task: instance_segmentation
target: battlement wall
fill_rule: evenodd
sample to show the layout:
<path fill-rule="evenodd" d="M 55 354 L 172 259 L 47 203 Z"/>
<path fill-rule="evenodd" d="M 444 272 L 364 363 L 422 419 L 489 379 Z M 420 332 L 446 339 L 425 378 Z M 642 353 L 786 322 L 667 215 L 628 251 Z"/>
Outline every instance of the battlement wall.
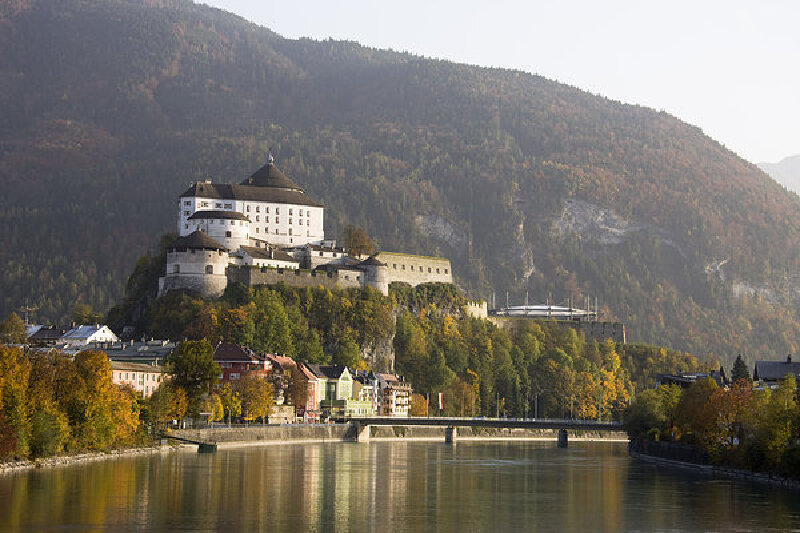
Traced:
<path fill-rule="evenodd" d="M 239 282 L 249 287 L 264 285 L 275 285 L 281 282 L 293 287 L 303 287 L 336 289 L 349 288 L 360 288 L 362 284 L 363 273 L 354 271 L 330 272 L 310 271 L 306 270 L 243 266 L 229 265 L 227 271 L 227 277 L 229 281 Z"/>

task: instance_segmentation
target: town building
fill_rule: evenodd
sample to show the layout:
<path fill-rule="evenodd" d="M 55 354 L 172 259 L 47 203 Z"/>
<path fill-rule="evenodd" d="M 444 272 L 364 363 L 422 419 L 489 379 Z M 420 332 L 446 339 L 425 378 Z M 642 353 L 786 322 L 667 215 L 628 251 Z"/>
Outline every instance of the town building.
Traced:
<path fill-rule="evenodd" d="M 790 353 L 785 360 L 773 361 L 756 361 L 753 374 L 753 380 L 759 388 L 777 388 L 780 381 L 790 374 L 795 376 L 796 378 L 800 378 L 800 362 L 796 361 L 792 361 L 792 357 Z"/>
<path fill-rule="evenodd" d="M 403 378 L 395 374 L 387 373 L 376 373 L 374 379 L 374 388 L 377 394 L 377 412 L 378 416 L 391 417 L 408 417 L 410 412 L 412 389 L 411 384 L 404 381 Z"/>
<path fill-rule="evenodd" d="M 118 337 L 111 330 L 107 325 L 91 324 L 89 325 L 78 325 L 68 330 L 59 340 L 57 344 L 65 346 L 67 349 L 86 348 L 104 343 L 111 343 L 119 341 Z"/>
<path fill-rule="evenodd" d="M 262 378 L 267 378 L 271 369 L 271 365 L 267 358 L 259 355 L 249 348 L 237 344 L 227 343 L 220 343 L 214 348 L 213 358 L 220 366 L 222 373 L 220 380 L 223 383 L 237 382 L 242 379 L 245 375 L 253 373 Z"/>
<path fill-rule="evenodd" d="M 149 398 L 158 388 L 162 382 L 164 374 L 162 366 L 116 361 L 110 361 L 112 373 L 112 382 L 119 386 L 128 386 L 141 395 L 142 398 Z"/>
<path fill-rule="evenodd" d="M 678 373 L 672 374 L 657 374 L 656 381 L 657 386 L 666 385 L 676 385 L 684 389 L 688 388 L 694 383 L 699 380 L 711 378 L 716 383 L 718 387 L 723 387 L 727 385 L 728 381 L 725 374 L 724 368 L 720 367 L 719 371 L 701 372 Z"/>

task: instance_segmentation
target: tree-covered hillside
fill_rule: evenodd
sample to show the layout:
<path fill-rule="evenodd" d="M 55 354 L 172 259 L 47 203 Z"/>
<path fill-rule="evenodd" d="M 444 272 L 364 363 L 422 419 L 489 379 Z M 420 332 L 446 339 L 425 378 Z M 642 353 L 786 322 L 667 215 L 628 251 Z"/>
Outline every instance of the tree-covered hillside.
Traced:
<path fill-rule="evenodd" d="M 0 4 L 0 316 L 30 301 L 38 321 L 64 321 L 77 301 L 103 311 L 118 299 L 136 258 L 175 225 L 177 196 L 191 180 L 240 181 L 261 165 L 269 148 L 281 169 L 326 204 L 326 232 L 335 237 L 350 222 L 370 229 L 380 248 L 450 256 L 459 284 L 475 297 L 510 294 L 519 303 L 527 290 L 533 300 L 597 297 L 607 317 L 625 321 L 630 340 L 668 345 L 700 355 L 712 352 L 728 363 L 741 351 L 749 359 L 794 351 L 800 325 L 797 314 L 800 239 L 796 217 L 800 199 L 700 131 L 664 113 L 612 101 L 531 74 L 469 66 L 366 48 L 352 42 L 291 40 L 232 15 L 183 0 L 16 0 Z"/>

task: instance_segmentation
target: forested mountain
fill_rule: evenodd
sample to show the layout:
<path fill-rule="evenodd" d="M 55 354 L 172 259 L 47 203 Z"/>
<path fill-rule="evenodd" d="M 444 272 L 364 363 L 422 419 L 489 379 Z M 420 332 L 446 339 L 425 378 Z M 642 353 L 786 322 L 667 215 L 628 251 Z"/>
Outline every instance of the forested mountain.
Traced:
<path fill-rule="evenodd" d="M 792 156 L 787 157 L 776 163 L 768 163 L 764 162 L 757 164 L 761 169 L 790 190 L 800 194 L 800 154 Z"/>
<path fill-rule="evenodd" d="M 750 360 L 795 351 L 798 334 L 799 198 L 693 126 L 647 108 L 625 105 L 528 73 L 462 65 L 335 41 L 291 40 L 225 12 L 179 0 L 0 0 L 0 315 L 29 302 L 38 321 L 64 321 L 77 300 L 103 311 L 119 298 L 135 260 L 175 225 L 177 195 L 193 180 L 240 181 L 262 165 L 269 148 L 281 169 L 326 204 L 326 232 L 335 237 L 348 222 L 368 228 L 381 248 L 444 255 L 451 257 L 458 282 L 471 296 L 504 300 L 507 289 L 519 304 L 527 290 L 533 300 L 597 297 L 605 317 L 624 320 L 632 340 L 668 345 L 703 356 L 710 351 L 729 362 L 741 351 Z"/>

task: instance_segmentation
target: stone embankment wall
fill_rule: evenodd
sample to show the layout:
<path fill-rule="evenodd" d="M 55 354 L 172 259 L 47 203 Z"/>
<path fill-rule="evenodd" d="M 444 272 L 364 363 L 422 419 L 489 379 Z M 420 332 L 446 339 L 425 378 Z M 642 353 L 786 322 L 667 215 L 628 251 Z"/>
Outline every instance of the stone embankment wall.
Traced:
<path fill-rule="evenodd" d="M 259 426 L 201 429 L 171 430 L 170 434 L 174 436 L 197 441 L 221 443 L 242 443 L 307 441 L 343 441 L 350 426 L 346 425 L 314 425 L 296 424 L 298 425 Z"/>

